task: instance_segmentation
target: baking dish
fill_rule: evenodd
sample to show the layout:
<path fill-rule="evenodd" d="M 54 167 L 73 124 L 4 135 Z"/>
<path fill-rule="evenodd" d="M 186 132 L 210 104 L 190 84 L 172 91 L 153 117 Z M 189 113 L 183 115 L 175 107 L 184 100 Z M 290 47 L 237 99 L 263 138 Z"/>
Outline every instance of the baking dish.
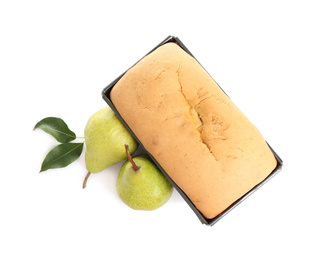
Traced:
<path fill-rule="evenodd" d="M 277 165 L 275 169 L 269 174 L 267 178 L 257 185 L 253 187 L 250 191 L 245 194 L 233 203 L 225 210 L 222 213 L 211 219 L 206 219 L 203 215 L 195 206 L 186 195 L 178 186 L 168 175 L 151 154 L 147 151 L 145 149 L 141 144 L 141 140 L 139 140 L 132 130 L 127 124 L 121 116 L 116 108 L 113 104 L 110 98 L 110 92 L 114 86 L 123 76 L 127 71 L 122 74 L 102 90 L 102 96 L 103 98 L 116 114 L 121 121 L 128 129 L 132 133 L 144 150 L 151 158 L 161 170 L 165 176 L 169 179 L 175 188 L 184 199 L 187 203 L 192 209 L 203 224 L 210 225 L 214 224 L 255 191 L 259 188 L 265 183 L 272 177 L 281 170 L 283 162 L 280 158 L 270 146 L 269 144 L 268 144 L 275 157 L 277 161 Z M 152 52 L 156 49 L 162 45 L 166 43 L 173 42 L 177 44 L 189 54 L 194 57 L 191 53 L 186 47 L 180 40 L 179 38 L 173 36 L 169 36 L 149 52 L 145 56 Z M 136 63 L 131 66 L 132 68 Z"/>

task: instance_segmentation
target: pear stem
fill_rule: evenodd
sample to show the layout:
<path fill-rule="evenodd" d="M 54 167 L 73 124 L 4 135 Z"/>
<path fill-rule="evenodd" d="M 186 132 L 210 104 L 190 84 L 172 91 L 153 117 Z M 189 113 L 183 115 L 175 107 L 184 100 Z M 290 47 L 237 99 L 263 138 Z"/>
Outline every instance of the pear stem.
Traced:
<path fill-rule="evenodd" d="M 129 146 L 126 144 L 125 143 L 125 147 L 128 160 L 131 162 L 133 170 L 136 172 L 140 167 L 141 166 L 137 166 L 133 160 L 129 150 Z"/>
<path fill-rule="evenodd" d="M 86 188 L 87 181 L 89 177 L 91 174 L 91 172 L 88 172 L 84 180 L 83 185 L 83 189 Z"/>

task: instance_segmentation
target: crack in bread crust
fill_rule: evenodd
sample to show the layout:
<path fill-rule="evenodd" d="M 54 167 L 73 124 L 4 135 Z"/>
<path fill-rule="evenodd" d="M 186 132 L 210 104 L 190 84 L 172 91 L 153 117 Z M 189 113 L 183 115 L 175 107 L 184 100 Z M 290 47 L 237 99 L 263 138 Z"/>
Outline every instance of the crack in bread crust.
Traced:
<path fill-rule="evenodd" d="M 186 100 L 190 110 L 190 111 L 191 115 L 193 113 L 191 111 L 195 111 L 195 113 L 197 117 L 200 121 L 200 125 L 196 127 L 196 128 L 200 135 L 200 139 L 202 144 L 205 145 L 208 150 L 217 162 L 218 160 L 216 157 L 216 156 L 212 150 L 210 145 L 205 141 L 202 134 L 204 126 L 204 123 L 200 114 L 197 109 L 197 108 L 199 105 L 201 103 L 209 97 L 206 98 L 201 101 L 195 106 L 192 105 L 186 96 L 183 91 L 183 86 L 181 81 L 180 72 L 180 63 L 179 66 L 176 72 L 177 74 L 177 80 L 180 86 L 180 92 L 184 98 Z"/>

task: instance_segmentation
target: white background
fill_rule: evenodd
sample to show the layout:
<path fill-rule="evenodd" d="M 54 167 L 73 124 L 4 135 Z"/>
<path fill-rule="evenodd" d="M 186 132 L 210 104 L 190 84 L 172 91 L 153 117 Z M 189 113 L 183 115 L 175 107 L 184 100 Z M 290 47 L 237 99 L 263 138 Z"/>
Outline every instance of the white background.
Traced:
<path fill-rule="evenodd" d="M 323 134 L 324 40 L 323 36 L 324 10 L 320 1 L 175 1 L 1 1 L 0 12 L 1 159 L 0 198 L 0 259 L 189 259 L 285 259 L 323 259 L 323 174 Z M 43 118 L 49 116 L 61 117 L 78 136 L 83 136 L 83 129 L 89 117 L 107 104 L 101 97 L 102 89 L 169 35 L 177 36 L 188 48 L 231 98 L 261 131 L 265 138 L 284 161 L 284 169 L 260 189 L 212 227 L 203 225 L 176 191 L 171 198 L 162 208 L 151 212 L 134 211 L 122 203 L 116 194 L 115 182 L 121 163 L 89 178 L 87 189 L 82 190 L 82 182 L 86 172 L 83 153 L 78 161 L 63 169 L 49 170 L 39 174 L 41 163 L 48 151 L 57 144 L 53 138 L 40 130 L 33 131 L 34 125 Z"/>

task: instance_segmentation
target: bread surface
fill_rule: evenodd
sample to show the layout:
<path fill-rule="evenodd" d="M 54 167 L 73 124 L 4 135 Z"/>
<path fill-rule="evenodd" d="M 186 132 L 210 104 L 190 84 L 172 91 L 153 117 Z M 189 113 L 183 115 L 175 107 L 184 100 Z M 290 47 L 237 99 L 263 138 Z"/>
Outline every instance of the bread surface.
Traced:
<path fill-rule="evenodd" d="M 125 74 L 112 89 L 110 97 L 115 107 L 146 149 L 157 161 L 171 178 L 185 193 L 200 212 L 208 219 L 215 217 L 267 177 L 276 166 L 277 162 L 261 134 L 258 130 L 226 95 L 217 84 L 196 60 L 175 43 L 166 43 L 145 57 L 129 70 Z"/>

